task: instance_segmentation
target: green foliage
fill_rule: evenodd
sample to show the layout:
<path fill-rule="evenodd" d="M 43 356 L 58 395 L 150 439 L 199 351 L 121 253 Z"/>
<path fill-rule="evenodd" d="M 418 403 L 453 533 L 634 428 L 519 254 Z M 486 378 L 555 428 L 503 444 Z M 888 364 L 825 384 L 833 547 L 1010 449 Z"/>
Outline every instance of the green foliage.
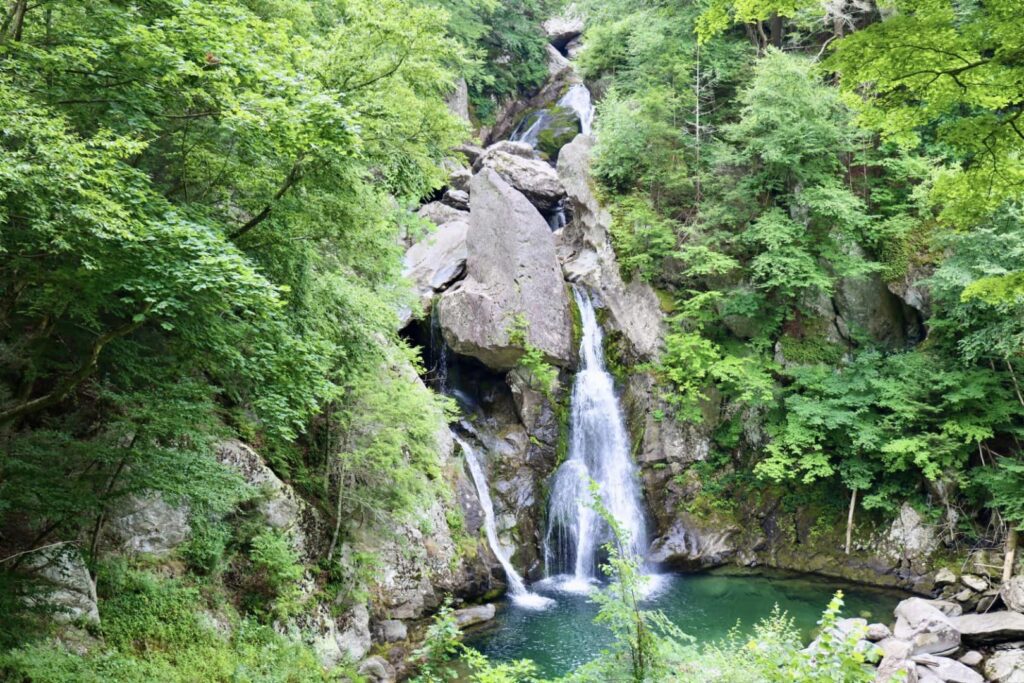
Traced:
<path fill-rule="evenodd" d="M 665 260 L 673 256 L 676 245 L 678 227 L 675 222 L 660 215 L 643 196 L 629 196 L 618 199 L 612 209 L 613 221 L 609 232 L 624 276 L 630 279 L 635 278 L 649 282 L 663 276 Z"/>
<path fill-rule="evenodd" d="M 510 343 L 523 348 L 524 352 L 517 363 L 517 369 L 530 386 L 544 394 L 548 399 L 553 401 L 558 382 L 558 369 L 547 360 L 543 352 L 528 342 L 529 333 L 528 326 L 524 318 L 520 315 L 515 318 L 510 325 L 508 333 Z"/>
<path fill-rule="evenodd" d="M 302 592 L 301 583 L 304 573 L 304 569 L 287 535 L 279 531 L 267 528 L 251 540 L 250 559 L 258 577 L 256 581 L 266 587 L 268 595 L 264 596 L 260 603 L 273 605 L 268 611 L 275 618 L 283 621 L 296 614 L 301 607 L 300 600 Z"/>

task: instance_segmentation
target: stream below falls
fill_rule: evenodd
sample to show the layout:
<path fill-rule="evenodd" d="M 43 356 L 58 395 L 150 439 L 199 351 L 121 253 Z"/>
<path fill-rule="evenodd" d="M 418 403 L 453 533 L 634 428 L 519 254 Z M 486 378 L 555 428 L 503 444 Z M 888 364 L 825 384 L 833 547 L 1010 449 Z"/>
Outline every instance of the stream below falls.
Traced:
<path fill-rule="evenodd" d="M 844 591 L 843 617 L 864 617 L 870 622 L 891 623 L 896 604 L 907 596 L 898 592 L 848 584 L 829 579 L 784 573 L 750 574 L 722 574 L 713 572 L 697 574 L 669 574 L 659 576 L 643 608 L 662 610 L 670 620 L 699 642 L 720 640 L 736 627 L 741 634 L 750 634 L 758 621 L 770 616 L 776 605 L 790 616 L 807 643 L 812 639 L 816 624 L 836 589 Z M 544 611 L 522 609 L 508 602 L 499 603 L 499 612 L 494 620 L 468 633 L 464 642 L 497 662 L 527 658 L 535 661 L 543 677 L 563 676 L 598 655 L 611 639 L 606 628 L 592 623 L 598 608 L 585 595 L 558 590 L 542 581 L 531 586 L 531 590 L 554 599 L 554 604 Z"/>

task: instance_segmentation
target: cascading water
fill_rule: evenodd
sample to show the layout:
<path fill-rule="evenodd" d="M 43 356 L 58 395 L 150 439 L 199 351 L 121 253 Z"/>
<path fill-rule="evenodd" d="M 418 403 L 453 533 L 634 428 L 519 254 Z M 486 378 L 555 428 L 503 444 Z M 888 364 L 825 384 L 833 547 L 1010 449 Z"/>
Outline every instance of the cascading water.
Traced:
<path fill-rule="evenodd" d="M 571 86 L 564 96 L 558 102 L 559 106 L 573 110 L 579 118 L 581 133 L 587 135 L 591 134 L 594 111 L 590 92 L 586 85 L 581 83 Z"/>
<path fill-rule="evenodd" d="M 591 135 L 594 112 L 590 91 L 583 83 L 577 83 L 569 88 L 567 92 L 558 100 L 555 107 L 565 111 L 565 115 L 559 116 L 557 109 L 549 108 L 532 112 L 522 120 L 510 136 L 511 141 L 524 142 L 537 149 L 542 131 L 558 128 L 565 125 L 565 119 L 569 116 L 568 112 L 572 112 L 578 121 L 580 133 Z"/>
<path fill-rule="evenodd" d="M 528 591 L 522 579 L 511 563 L 508 555 L 498 539 L 494 511 L 486 477 L 473 449 L 463 438 L 453 432 L 453 437 L 460 446 L 466 459 L 483 510 L 485 532 L 490 548 L 505 571 L 509 597 L 517 605 L 528 608 L 541 609 L 553 604 L 552 600 Z"/>
<path fill-rule="evenodd" d="M 590 481 L 596 482 L 603 504 L 629 538 L 629 546 L 623 550 L 634 558 L 642 559 L 647 541 L 645 520 L 637 470 L 630 456 L 629 441 L 621 408 L 615 394 L 613 379 L 605 368 L 602 345 L 603 337 L 589 294 L 575 287 L 574 294 L 583 322 L 583 337 L 580 350 L 581 366 L 576 376 L 571 401 L 570 447 L 568 457 L 554 475 L 548 510 L 548 525 L 543 546 L 548 576 L 571 574 L 572 586 L 585 586 L 597 578 L 597 556 L 601 545 L 611 539 L 609 527 L 591 507 Z"/>

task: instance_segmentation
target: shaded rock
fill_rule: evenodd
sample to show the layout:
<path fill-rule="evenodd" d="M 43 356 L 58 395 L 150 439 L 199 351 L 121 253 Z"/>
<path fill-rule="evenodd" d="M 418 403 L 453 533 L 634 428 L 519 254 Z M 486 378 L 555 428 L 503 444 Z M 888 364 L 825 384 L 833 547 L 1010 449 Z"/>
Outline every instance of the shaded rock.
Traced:
<path fill-rule="evenodd" d="M 65 545 L 32 552 L 25 565 L 35 572 L 45 587 L 44 594 L 30 599 L 30 603 L 43 603 L 55 610 L 52 617 L 56 622 L 65 624 L 80 621 L 96 624 L 100 622 L 95 586 L 89 571 L 77 549 L 72 546 Z"/>
<path fill-rule="evenodd" d="M 443 291 L 465 274 L 467 255 L 467 247 L 466 238 L 469 226 L 465 221 L 458 220 L 443 224 L 434 232 L 412 246 L 405 254 L 403 268 L 403 276 L 412 282 L 420 302 L 420 309 L 424 311 L 428 310 L 435 294 Z"/>
<path fill-rule="evenodd" d="M 911 654 L 946 654 L 954 652 L 959 646 L 961 636 L 949 618 L 926 600 L 919 598 L 910 598 L 899 603 L 895 611 L 897 621 L 893 632 L 896 638 L 908 641 L 911 645 Z"/>
<path fill-rule="evenodd" d="M 1024 613 L 1024 576 L 1019 575 L 1011 578 L 1001 586 L 999 594 L 1004 604 L 1011 610 L 1017 612 Z"/>
<path fill-rule="evenodd" d="M 984 592 L 989 586 L 988 581 L 979 576 L 970 574 L 965 574 L 960 577 L 961 583 L 972 591 L 979 592 Z"/>
<path fill-rule="evenodd" d="M 453 189 L 460 190 L 466 192 L 468 198 L 468 189 L 472 177 L 472 173 L 469 169 L 460 167 L 456 169 L 450 174 L 448 184 Z"/>
<path fill-rule="evenodd" d="M 914 656 L 912 659 L 918 666 L 927 669 L 929 673 L 946 683 L 985 683 L 983 677 L 974 670 L 955 660 L 949 658 L 926 654 Z M 918 680 L 922 679 L 920 670 Z"/>
<path fill-rule="evenodd" d="M 926 601 L 948 617 L 954 617 L 962 615 L 964 611 L 961 605 L 955 602 L 944 600 L 935 599 Z"/>
<path fill-rule="evenodd" d="M 584 29 L 584 19 L 568 11 L 565 15 L 549 19 L 543 22 L 542 28 L 550 44 L 559 49 L 564 49 L 568 43 L 582 34 Z"/>
<path fill-rule="evenodd" d="M 994 683 L 1024 683 L 1024 650 L 1015 649 L 1015 650 L 998 651 L 990 655 L 985 661 L 983 669 L 986 678 Z"/>
<path fill-rule="evenodd" d="M 462 211 L 469 211 L 469 193 L 463 190 L 450 189 L 445 192 L 442 198 L 442 203 Z"/>
<path fill-rule="evenodd" d="M 473 178 L 471 197 L 472 210 L 466 241 L 467 245 L 466 278 L 443 294 L 438 305 L 439 319 L 446 342 L 457 353 L 474 357 L 493 369 L 508 370 L 515 366 L 524 351 L 521 341 L 512 338 L 517 322 L 523 323 L 526 342 L 541 351 L 548 361 L 563 366 L 571 365 L 573 358 L 571 320 L 567 294 L 555 254 L 554 242 L 546 222 L 525 197 L 507 184 L 495 171 L 485 170 Z"/>
<path fill-rule="evenodd" d="M 1001 611 L 984 614 L 969 614 L 951 619 L 953 626 L 960 631 L 965 642 L 972 644 L 987 644 L 1003 642 L 1024 638 L 1024 614 L 1008 611 Z"/>
<path fill-rule="evenodd" d="M 453 615 L 458 626 L 462 628 L 492 620 L 496 612 L 495 606 L 492 602 L 488 604 L 475 606 L 462 609 L 455 610 Z"/>
<path fill-rule="evenodd" d="M 526 375 L 527 371 L 519 367 L 509 372 L 506 379 L 511 390 L 518 416 L 529 435 L 547 444 L 554 446 L 559 438 L 559 428 L 558 419 L 549 399 L 541 392 L 534 388 Z"/>
<path fill-rule="evenodd" d="M 379 655 L 375 655 L 367 658 L 360 663 L 357 671 L 358 675 L 363 677 L 369 683 L 393 683 L 396 679 L 396 673 L 395 669 L 389 662 Z"/>
<path fill-rule="evenodd" d="M 189 512 L 187 505 L 172 506 L 166 502 L 159 492 L 141 495 L 133 495 L 118 503 L 105 530 L 105 541 L 113 547 L 122 551 L 162 556 L 167 554 L 183 543 L 192 531 L 188 520 Z"/>
<path fill-rule="evenodd" d="M 579 36 L 569 41 L 565 46 L 564 51 L 567 57 L 571 60 L 575 59 L 583 48 L 583 42 Z"/>
<path fill-rule="evenodd" d="M 977 600 L 976 611 L 980 613 L 992 611 L 990 610 L 997 606 L 1000 600 L 1000 593 L 998 589 L 993 588 L 988 590 Z"/>
<path fill-rule="evenodd" d="M 457 152 L 463 155 L 470 166 L 473 166 L 485 152 L 484 148 L 468 143 L 464 143 L 453 148 L 453 151 Z"/>
<path fill-rule="evenodd" d="M 942 568 L 935 574 L 934 584 L 938 587 L 954 584 L 957 582 L 957 576 L 953 571 L 947 568 Z"/>
<path fill-rule="evenodd" d="M 511 143 L 505 142 L 489 148 L 475 166 L 481 169 L 493 169 L 506 182 L 520 192 L 540 211 L 551 211 L 566 194 L 555 170 L 549 165 L 535 156 L 533 149 L 524 143 Z M 530 155 L 508 151 L 515 145 L 524 145 L 530 149 Z"/>
<path fill-rule="evenodd" d="M 378 623 L 376 631 L 380 640 L 387 643 L 403 641 L 408 638 L 408 633 L 406 625 L 402 620 L 388 619 Z"/>
<path fill-rule="evenodd" d="M 904 503 L 897 518 L 894 520 L 881 549 L 889 557 L 915 572 L 922 573 L 926 572 L 928 560 L 940 544 L 938 534 L 911 505 Z"/>
<path fill-rule="evenodd" d="M 434 201 L 426 204 L 420 207 L 416 214 L 420 217 L 429 220 L 438 226 L 455 221 L 468 221 L 468 213 L 438 201 Z"/>
<path fill-rule="evenodd" d="M 572 66 L 568 59 L 556 48 L 551 45 L 545 46 L 547 67 L 549 80 L 559 79 L 564 73 L 572 71 Z"/>
<path fill-rule="evenodd" d="M 865 635 L 866 639 L 872 642 L 878 642 L 883 640 L 892 636 L 892 631 L 887 625 L 880 623 L 873 623 L 868 625 Z"/>
<path fill-rule="evenodd" d="M 682 513 L 675 523 L 667 532 L 652 543 L 648 557 L 650 562 L 691 569 L 719 565 L 726 561 L 734 552 L 734 548 L 730 541 L 737 530 L 731 528 L 710 530 L 697 530 L 694 524 L 687 524 L 689 515 Z"/>

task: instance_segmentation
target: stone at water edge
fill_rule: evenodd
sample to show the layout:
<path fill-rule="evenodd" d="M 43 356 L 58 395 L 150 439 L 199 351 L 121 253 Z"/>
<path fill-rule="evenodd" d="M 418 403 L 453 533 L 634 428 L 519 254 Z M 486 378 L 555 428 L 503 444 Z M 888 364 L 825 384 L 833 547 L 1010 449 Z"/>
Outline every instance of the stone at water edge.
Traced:
<path fill-rule="evenodd" d="M 988 644 L 1006 642 L 1024 638 L 1024 614 L 1008 611 L 1001 611 L 984 614 L 969 614 L 950 619 L 952 624 L 960 633 L 964 642 L 972 644 Z"/>
<path fill-rule="evenodd" d="M 887 625 L 880 623 L 873 623 L 868 625 L 865 635 L 866 639 L 872 642 L 878 642 L 886 639 L 892 636 L 891 630 Z"/>
<path fill-rule="evenodd" d="M 911 642 L 911 655 L 924 654 L 947 654 L 953 652 L 959 647 L 961 638 L 960 633 L 952 624 L 949 618 L 926 600 L 919 598 L 910 598 L 901 602 L 894 611 L 897 620 L 893 635 L 897 638 Z"/>
<path fill-rule="evenodd" d="M 457 624 L 460 628 L 464 628 L 473 625 L 486 622 L 494 619 L 497 610 L 492 602 L 491 603 L 455 610 L 454 615 Z"/>
<path fill-rule="evenodd" d="M 980 593 L 988 589 L 989 585 L 987 580 L 979 576 L 970 574 L 965 574 L 960 577 L 961 584 L 973 591 Z"/>
<path fill-rule="evenodd" d="M 975 650 L 970 650 L 958 658 L 958 661 L 967 666 L 975 667 L 982 663 L 983 659 L 983 655 L 979 652 Z"/>
<path fill-rule="evenodd" d="M 1010 610 L 1020 613 L 1024 613 L 1024 575 L 1019 575 L 1012 578 L 1004 583 L 1000 589 L 1000 596 L 1003 602 Z"/>
<path fill-rule="evenodd" d="M 1006 650 L 993 653 L 985 661 L 983 671 L 988 680 L 994 683 L 1024 683 L 1024 650 Z"/>
<path fill-rule="evenodd" d="M 984 678 L 974 670 L 961 663 L 949 658 L 932 655 L 919 655 L 911 658 L 918 666 L 919 679 L 924 678 L 920 676 L 922 668 L 945 683 L 985 683 Z"/>
<path fill-rule="evenodd" d="M 379 638 L 385 642 L 390 643 L 403 641 L 408 638 L 408 632 L 406 624 L 402 621 L 397 619 L 388 619 L 377 623 L 376 630 Z"/>

